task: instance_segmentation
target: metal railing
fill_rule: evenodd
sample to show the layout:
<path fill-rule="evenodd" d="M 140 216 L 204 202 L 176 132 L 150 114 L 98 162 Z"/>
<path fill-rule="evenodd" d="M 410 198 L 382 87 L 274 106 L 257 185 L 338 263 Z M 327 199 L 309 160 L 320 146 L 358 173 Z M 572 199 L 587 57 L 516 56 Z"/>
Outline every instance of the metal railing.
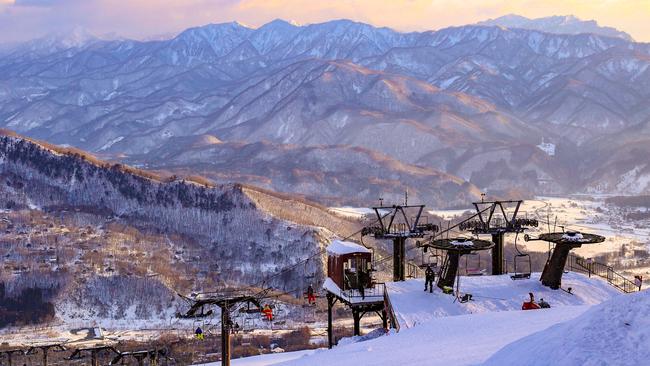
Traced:
<path fill-rule="evenodd" d="M 398 333 L 400 329 L 400 326 L 395 313 L 392 305 L 390 299 L 386 286 L 384 286 L 384 304 L 386 311 L 387 314 L 390 320 L 391 327 L 395 329 Z"/>
<path fill-rule="evenodd" d="M 368 288 L 364 288 L 363 297 L 361 293 L 358 289 L 351 289 L 341 290 L 340 297 L 347 300 L 351 303 L 365 302 L 376 301 L 383 301 L 385 295 L 386 289 L 385 283 L 374 283 L 372 287 Z"/>
<path fill-rule="evenodd" d="M 567 264 L 568 269 L 575 272 L 586 273 L 590 278 L 592 274 L 606 280 L 609 284 L 626 293 L 630 293 L 640 291 L 640 286 L 618 273 L 611 267 L 607 265 L 589 260 L 579 256 L 571 254 L 568 259 Z"/>
<path fill-rule="evenodd" d="M 407 262 L 407 270 L 406 277 L 409 278 L 419 278 L 423 276 L 423 272 L 421 268 L 417 265 L 416 264 L 411 262 Z"/>

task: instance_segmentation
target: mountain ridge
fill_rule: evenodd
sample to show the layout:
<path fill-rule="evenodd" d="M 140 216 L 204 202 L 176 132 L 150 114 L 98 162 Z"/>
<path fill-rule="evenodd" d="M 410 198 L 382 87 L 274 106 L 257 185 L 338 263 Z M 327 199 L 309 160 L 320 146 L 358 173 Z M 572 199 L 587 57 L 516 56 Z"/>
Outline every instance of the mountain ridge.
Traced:
<path fill-rule="evenodd" d="M 158 149 L 172 138 L 208 134 L 227 142 L 248 144 L 265 140 L 277 143 L 310 146 L 343 144 L 368 148 L 409 164 L 417 164 L 458 176 L 483 189 L 496 191 L 504 189 L 486 169 L 486 165 L 507 163 L 512 186 L 522 188 L 520 170 L 554 182 L 558 191 L 569 192 L 584 183 L 579 179 L 557 179 L 576 154 L 548 156 L 558 167 L 538 161 L 522 167 L 511 151 L 524 142 L 532 152 L 543 140 L 567 146 L 572 143 L 582 152 L 590 143 L 648 121 L 650 110 L 646 103 L 650 82 L 650 45 L 591 34 L 561 35 L 529 30 L 481 26 L 452 27 L 433 32 L 403 33 L 346 20 L 297 27 L 279 20 L 253 30 L 233 23 L 193 28 L 166 42 L 104 41 L 40 57 L 38 63 L 12 54 L 0 57 L 0 71 L 5 77 L 0 82 L 0 125 L 34 137 L 124 159 Z M 499 150 L 503 153 L 487 155 L 483 152 Z"/>

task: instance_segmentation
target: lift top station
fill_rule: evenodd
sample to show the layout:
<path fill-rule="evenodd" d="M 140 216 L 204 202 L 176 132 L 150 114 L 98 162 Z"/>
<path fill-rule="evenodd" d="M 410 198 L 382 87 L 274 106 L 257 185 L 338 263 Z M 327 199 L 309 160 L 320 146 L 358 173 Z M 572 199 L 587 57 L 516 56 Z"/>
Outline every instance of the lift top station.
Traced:
<path fill-rule="evenodd" d="M 412 238 L 422 238 L 426 235 L 431 235 L 439 231 L 438 226 L 433 224 L 420 222 L 425 205 L 408 205 L 406 201 L 404 205 L 383 206 L 383 202 L 377 207 L 371 207 L 377 216 L 377 225 L 363 228 L 360 236 L 371 235 L 378 240 L 393 240 L 393 281 L 404 281 L 406 276 L 406 255 L 405 244 L 407 239 Z"/>
<path fill-rule="evenodd" d="M 505 273 L 504 266 L 504 237 L 506 233 L 521 233 L 529 227 L 537 227 L 539 222 L 535 219 L 517 218 L 523 200 L 493 201 L 482 201 L 473 203 L 476 210 L 476 214 L 457 225 L 461 231 L 468 231 L 475 235 L 491 235 L 494 246 L 492 249 L 492 275 L 500 275 Z"/>

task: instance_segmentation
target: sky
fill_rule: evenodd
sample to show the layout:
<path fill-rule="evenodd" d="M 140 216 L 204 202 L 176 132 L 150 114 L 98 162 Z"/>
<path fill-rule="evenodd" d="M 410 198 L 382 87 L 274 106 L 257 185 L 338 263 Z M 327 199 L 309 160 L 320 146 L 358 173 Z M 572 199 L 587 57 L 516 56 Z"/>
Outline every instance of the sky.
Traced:
<path fill-rule="evenodd" d="M 212 23 L 236 21 L 255 27 L 277 18 L 294 21 L 303 24 L 346 18 L 379 26 L 386 26 L 402 31 L 435 30 L 450 26 L 467 24 L 512 13 L 534 18 L 553 15 L 575 15 L 582 19 L 594 19 L 601 25 L 611 26 L 627 32 L 638 41 L 650 42 L 650 0 L 521 0 L 517 1 L 497 0 L 320 0 L 0 0 L 0 42 L 18 42 L 53 33 L 64 33 L 76 27 L 84 28 L 96 35 L 119 35 L 124 37 L 140 39 L 174 34 L 186 28 Z"/>

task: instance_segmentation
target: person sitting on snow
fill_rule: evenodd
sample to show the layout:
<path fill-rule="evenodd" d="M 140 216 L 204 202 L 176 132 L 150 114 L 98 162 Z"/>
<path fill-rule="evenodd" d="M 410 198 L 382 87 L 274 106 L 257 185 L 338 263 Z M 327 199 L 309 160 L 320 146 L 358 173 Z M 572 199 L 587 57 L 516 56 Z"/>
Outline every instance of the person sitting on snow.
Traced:
<path fill-rule="evenodd" d="M 545 308 L 549 308 L 551 307 L 549 303 L 547 302 L 542 298 L 541 297 L 539 304 L 540 308 L 547 309 Z"/>
<path fill-rule="evenodd" d="M 529 293 L 529 300 L 528 302 L 524 302 L 522 306 L 522 310 L 531 310 L 540 309 L 540 306 L 535 302 L 533 292 Z"/>

